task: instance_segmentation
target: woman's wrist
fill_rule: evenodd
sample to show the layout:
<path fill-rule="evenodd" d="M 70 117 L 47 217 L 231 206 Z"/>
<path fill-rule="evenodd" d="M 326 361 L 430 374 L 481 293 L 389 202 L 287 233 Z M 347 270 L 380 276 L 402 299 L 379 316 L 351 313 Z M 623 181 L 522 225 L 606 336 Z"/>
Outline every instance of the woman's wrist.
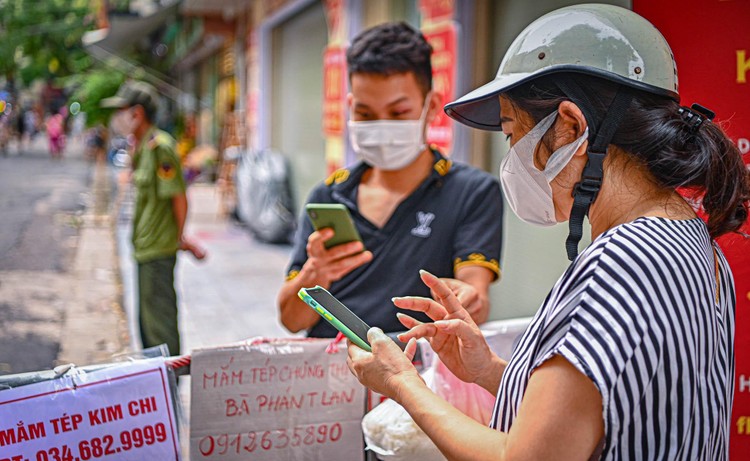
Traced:
<path fill-rule="evenodd" d="M 392 387 L 391 398 L 401 404 L 408 399 L 410 394 L 417 392 L 422 392 L 428 389 L 427 385 L 417 371 L 415 369 L 412 371 L 404 371 L 393 376 L 388 380 L 392 382 L 391 389 Z"/>
<path fill-rule="evenodd" d="M 473 382 L 485 389 L 493 395 L 496 395 L 503 373 L 507 363 L 496 355 L 492 353 L 492 358 L 489 365 L 485 369 L 485 371 Z"/>

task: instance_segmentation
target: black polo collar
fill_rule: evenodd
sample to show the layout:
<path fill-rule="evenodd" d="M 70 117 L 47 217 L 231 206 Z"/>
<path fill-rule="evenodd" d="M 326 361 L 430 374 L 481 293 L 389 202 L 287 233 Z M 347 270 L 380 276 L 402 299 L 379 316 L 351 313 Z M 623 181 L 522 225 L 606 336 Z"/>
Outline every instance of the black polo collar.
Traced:
<path fill-rule="evenodd" d="M 332 193 L 335 198 L 344 202 L 351 200 L 356 200 L 356 189 L 360 183 L 363 175 L 366 171 L 372 167 L 361 160 L 350 168 L 346 168 L 338 170 L 329 177 L 326 182 L 332 189 Z M 433 163 L 433 169 L 430 175 L 424 182 L 423 185 L 430 184 L 436 181 L 442 181 L 445 176 L 450 172 L 452 165 L 452 160 L 446 157 L 434 146 L 430 146 L 430 150 L 434 156 Z"/>

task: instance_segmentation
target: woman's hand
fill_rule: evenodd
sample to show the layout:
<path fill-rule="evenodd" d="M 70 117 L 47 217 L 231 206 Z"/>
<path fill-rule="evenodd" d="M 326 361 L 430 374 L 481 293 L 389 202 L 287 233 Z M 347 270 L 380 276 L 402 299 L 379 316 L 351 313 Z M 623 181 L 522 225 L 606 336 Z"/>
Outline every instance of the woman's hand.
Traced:
<path fill-rule="evenodd" d="M 421 279 L 431 290 L 435 299 L 416 297 L 393 298 L 393 302 L 397 307 L 426 313 L 435 323 L 423 323 L 405 314 L 397 314 L 400 321 L 409 331 L 398 336 L 404 342 L 417 338 L 426 338 L 445 365 L 459 378 L 466 382 L 474 382 L 484 387 L 494 394 L 496 390 L 505 365 L 490 349 L 477 325 L 446 283 L 426 271 L 420 271 Z"/>
<path fill-rule="evenodd" d="M 413 365 L 412 360 L 416 351 L 416 339 L 411 339 L 403 352 L 393 340 L 386 335 L 378 328 L 371 328 L 368 332 L 368 339 L 372 348 L 372 352 L 367 352 L 348 341 L 348 351 L 347 366 L 362 384 L 372 390 L 397 401 L 401 385 L 424 384 L 424 382 Z"/>

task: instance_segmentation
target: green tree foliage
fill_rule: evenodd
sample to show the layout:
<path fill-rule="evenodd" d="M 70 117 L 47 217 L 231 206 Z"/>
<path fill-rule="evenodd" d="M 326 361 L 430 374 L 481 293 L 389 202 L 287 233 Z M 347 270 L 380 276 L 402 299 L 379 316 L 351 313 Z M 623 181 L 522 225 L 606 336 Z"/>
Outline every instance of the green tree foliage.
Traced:
<path fill-rule="evenodd" d="M 67 82 L 71 86 L 75 88 L 69 99 L 70 102 L 76 101 L 81 104 L 81 110 L 87 114 L 86 123 L 89 127 L 101 124 L 106 125 L 113 109 L 104 109 L 99 106 L 101 100 L 107 97 L 114 95 L 125 78 L 123 73 L 107 68 L 96 68 L 82 75 L 70 77 Z"/>
<path fill-rule="evenodd" d="M 86 71 L 92 64 L 92 59 L 84 51 L 81 39 L 84 33 L 94 27 L 94 23 L 89 0 L 0 0 L 0 73 L 8 80 L 22 81 L 26 85 L 38 78 L 48 79 L 62 77 Z"/>

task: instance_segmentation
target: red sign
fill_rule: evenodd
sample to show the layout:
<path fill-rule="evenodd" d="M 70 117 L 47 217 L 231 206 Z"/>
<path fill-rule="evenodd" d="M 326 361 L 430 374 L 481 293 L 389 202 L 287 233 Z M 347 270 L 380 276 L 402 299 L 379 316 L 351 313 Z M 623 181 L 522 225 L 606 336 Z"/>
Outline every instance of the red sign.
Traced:
<path fill-rule="evenodd" d="M 423 31 L 424 35 L 433 48 L 433 53 L 431 58 L 433 75 L 433 90 L 442 96 L 444 101 L 450 101 L 454 99 L 456 56 L 456 29 L 453 22 L 446 22 Z M 452 121 L 441 109 L 427 130 L 427 142 L 436 145 L 446 153 L 450 150 L 452 143 Z"/>
<path fill-rule="evenodd" d="M 345 0 L 324 0 L 329 36 L 329 42 L 336 42 L 345 38 Z"/>
<path fill-rule="evenodd" d="M 454 6 L 454 0 L 421 0 L 419 7 L 425 22 L 435 22 L 439 20 L 448 20 L 452 19 Z"/>
<path fill-rule="evenodd" d="M 324 86 L 323 117 L 323 131 L 325 135 L 330 137 L 343 136 L 344 130 L 345 115 L 346 77 L 346 60 L 344 47 L 339 46 L 330 46 L 324 51 L 323 64 L 324 77 L 323 80 Z"/>
<path fill-rule="evenodd" d="M 750 1 L 740 0 L 633 0 L 633 10 L 645 17 L 659 29 L 670 44 L 677 63 L 681 104 L 687 107 L 696 102 L 716 111 L 716 119 L 733 139 L 743 154 L 745 163 L 750 165 L 750 34 L 747 29 L 750 16 Z M 737 298 L 735 351 L 736 359 L 735 396 L 731 427 L 730 458 L 735 460 L 746 459 L 750 456 L 750 239 L 735 235 L 721 237 L 719 242 L 731 266 L 735 280 Z M 745 233 L 750 233 L 750 220 L 743 228 Z"/>

